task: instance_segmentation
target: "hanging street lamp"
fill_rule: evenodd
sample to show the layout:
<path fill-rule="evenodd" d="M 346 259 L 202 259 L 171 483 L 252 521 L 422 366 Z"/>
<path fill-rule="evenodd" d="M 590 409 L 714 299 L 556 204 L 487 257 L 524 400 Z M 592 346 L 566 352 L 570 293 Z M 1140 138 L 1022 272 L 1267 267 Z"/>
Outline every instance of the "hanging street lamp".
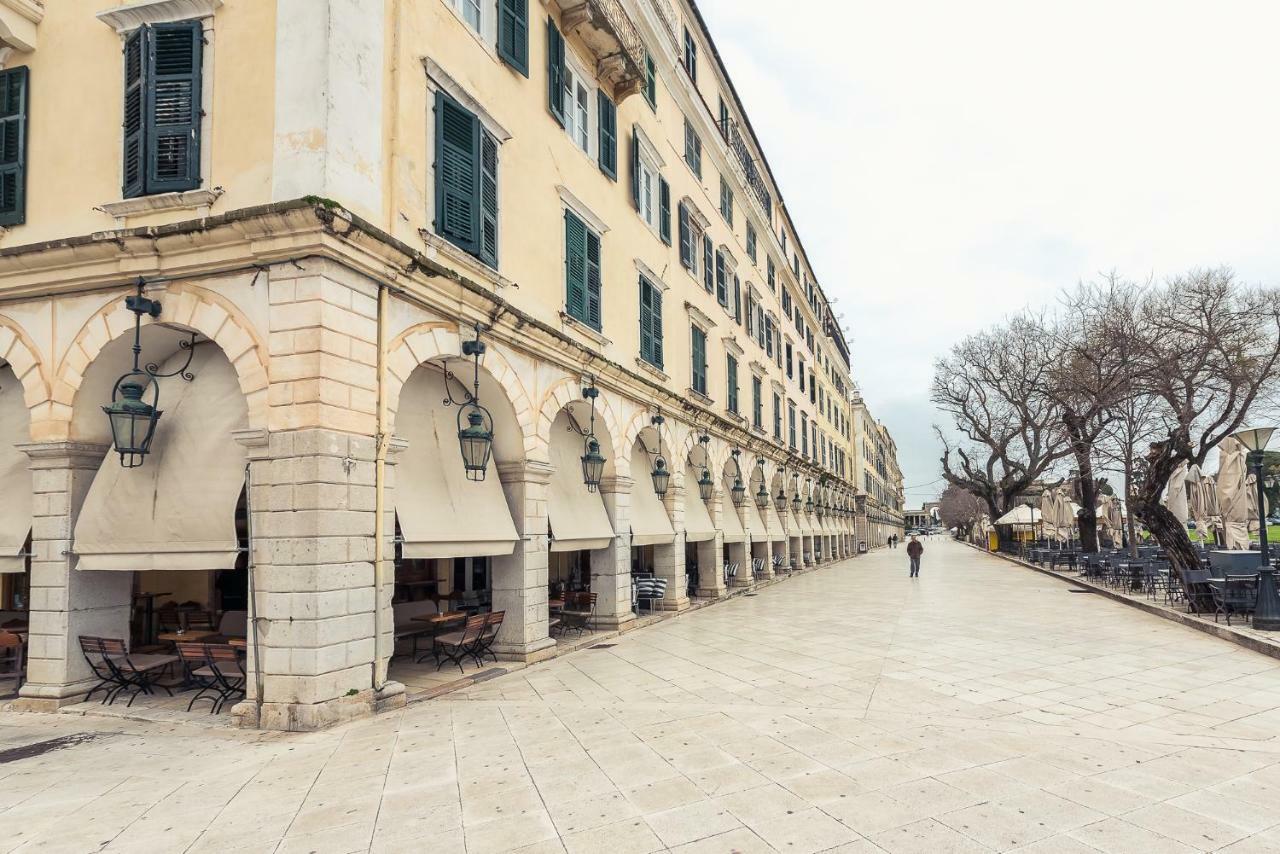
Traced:
<path fill-rule="evenodd" d="M 654 490 L 659 499 L 665 498 L 669 486 L 670 474 L 662 450 L 662 442 L 661 427 L 665 421 L 660 412 L 651 418 L 651 422 L 655 427 L 658 434 L 658 451 L 654 461 L 654 466 L 651 472 L 651 477 Z"/>
<path fill-rule="evenodd" d="M 757 508 L 761 511 L 765 511 L 769 505 L 770 497 L 765 481 L 764 470 L 764 457 L 758 457 L 757 464 L 760 474 L 760 485 L 758 490 L 755 495 L 755 500 Z"/>
<path fill-rule="evenodd" d="M 710 440 L 708 435 L 704 434 L 699 437 L 699 442 L 702 446 L 703 454 L 703 466 L 701 475 L 698 481 L 699 495 L 704 503 L 711 501 L 714 494 L 714 484 L 709 471 L 709 459 L 708 448 Z"/>
<path fill-rule="evenodd" d="M 1273 427 L 1243 428 L 1233 435 L 1248 451 L 1248 463 L 1255 477 L 1259 518 L 1259 546 L 1260 560 L 1256 602 L 1252 624 L 1255 630 L 1275 631 L 1280 629 L 1280 594 L 1277 590 L 1274 569 L 1270 562 L 1266 514 L 1265 481 L 1263 474 L 1265 449 L 1275 431 Z"/>
<path fill-rule="evenodd" d="M 596 492 L 600 485 L 606 460 L 600 452 L 600 445 L 594 434 L 595 412 L 598 389 L 592 385 L 583 389 L 583 398 L 591 400 L 591 410 L 590 427 L 584 438 L 584 452 L 581 461 L 584 482 L 590 492 Z"/>
<path fill-rule="evenodd" d="M 452 391 L 447 381 L 452 375 L 446 371 L 446 390 L 449 396 L 445 403 L 458 405 L 457 423 L 459 447 L 467 479 L 476 482 L 485 480 L 492 452 L 494 434 L 492 417 L 487 409 L 479 403 L 479 368 L 481 357 L 486 353 L 486 346 L 480 339 L 481 325 L 475 324 L 475 338 L 462 342 L 462 356 L 473 358 L 473 380 L 471 392 L 464 389 L 465 398 L 461 401 L 454 400 Z"/>
<path fill-rule="evenodd" d="M 740 465 L 738 461 L 740 450 L 735 447 L 731 453 L 735 468 L 735 476 L 733 484 L 730 490 L 731 499 L 735 508 L 741 508 L 745 501 L 745 487 L 742 479 Z"/>
<path fill-rule="evenodd" d="M 786 513 L 788 501 L 785 491 L 785 466 L 781 472 L 782 476 L 780 483 L 779 493 L 774 497 L 775 509 L 780 516 Z"/>

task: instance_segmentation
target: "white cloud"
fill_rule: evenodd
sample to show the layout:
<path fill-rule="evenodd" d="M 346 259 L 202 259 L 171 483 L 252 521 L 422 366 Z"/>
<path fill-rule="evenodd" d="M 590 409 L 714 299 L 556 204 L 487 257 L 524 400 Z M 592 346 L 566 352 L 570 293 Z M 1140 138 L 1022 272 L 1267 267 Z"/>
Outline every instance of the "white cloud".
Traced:
<path fill-rule="evenodd" d="M 908 485 L 937 478 L 937 449 L 924 422 L 935 419 L 927 400 L 932 361 L 957 338 L 1026 305 L 1044 305 L 1061 288 L 1113 268 L 1128 276 L 1164 276 L 1198 265 L 1229 264 L 1248 280 L 1275 284 L 1280 277 L 1280 172 L 1275 151 L 1280 132 L 1273 39 L 1280 26 L 1280 6 L 1267 2 L 1078 2 L 1067 4 L 982 0 L 966 3 L 809 0 L 782 6 L 763 0 L 701 0 L 700 5 L 756 130 L 824 288 L 852 331 L 854 373 L 875 413 L 894 431 Z"/>

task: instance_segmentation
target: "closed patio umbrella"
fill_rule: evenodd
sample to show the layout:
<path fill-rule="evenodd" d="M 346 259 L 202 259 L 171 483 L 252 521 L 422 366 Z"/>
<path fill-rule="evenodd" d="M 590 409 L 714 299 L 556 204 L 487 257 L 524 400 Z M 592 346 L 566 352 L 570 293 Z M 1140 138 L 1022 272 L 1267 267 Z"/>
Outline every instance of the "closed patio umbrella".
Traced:
<path fill-rule="evenodd" d="M 1234 438 L 1226 438 L 1219 445 L 1219 468 L 1216 480 L 1216 492 L 1220 512 L 1224 543 L 1227 549 L 1242 550 L 1249 547 L 1248 523 L 1249 519 L 1249 501 L 1246 483 L 1246 448 Z"/>
<path fill-rule="evenodd" d="M 1041 492 L 1038 515 L 1043 524 L 1045 536 L 1056 541 L 1060 539 L 1058 525 L 1057 488 L 1049 488 Z"/>
<path fill-rule="evenodd" d="M 1186 484 L 1188 470 L 1186 463 L 1182 462 L 1177 466 L 1167 482 L 1165 495 L 1163 502 L 1168 510 L 1173 514 L 1185 528 L 1189 515 Z"/>

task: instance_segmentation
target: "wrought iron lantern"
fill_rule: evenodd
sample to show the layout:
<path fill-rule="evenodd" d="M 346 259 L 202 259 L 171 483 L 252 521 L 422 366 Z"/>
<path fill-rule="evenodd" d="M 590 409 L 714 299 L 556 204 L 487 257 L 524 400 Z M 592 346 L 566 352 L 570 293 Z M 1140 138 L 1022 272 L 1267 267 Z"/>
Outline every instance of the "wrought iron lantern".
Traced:
<path fill-rule="evenodd" d="M 798 486 L 791 500 L 792 511 L 798 514 L 801 510 L 803 505 L 803 501 L 799 492 Z"/>
<path fill-rule="evenodd" d="M 671 475 L 662 452 L 662 442 L 661 427 L 664 422 L 663 416 L 659 413 L 651 418 L 651 422 L 658 431 L 658 451 L 655 457 L 653 469 L 651 475 L 652 482 L 655 493 L 660 499 L 665 497 L 668 490 Z"/>
<path fill-rule="evenodd" d="M 759 488 L 755 495 L 755 502 L 758 510 L 765 511 L 769 505 L 770 497 L 765 481 L 764 470 L 764 459 L 762 457 L 757 459 L 757 464 L 760 474 L 760 483 Z"/>
<path fill-rule="evenodd" d="M 740 466 L 738 462 L 740 450 L 736 448 L 731 451 L 735 467 L 735 476 L 733 484 L 730 490 L 731 499 L 734 507 L 738 508 L 742 507 L 745 502 L 745 496 L 746 490 L 742 479 Z"/>
<path fill-rule="evenodd" d="M 459 447 L 467 479 L 476 482 L 485 480 L 491 456 L 494 435 L 492 418 L 488 410 L 479 403 L 479 368 L 481 357 L 486 353 L 486 346 L 480 339 L 481 327 L 478 323 L 475 327 L 475 339 L 462 342 L 462 355 L 473 359 L 473 382 L 471 391 L 464 391 L 465 397 L 462 401 L 455 401 L 447 381 L 452 375 L 446 371 L 446 389 L 449 396 L 445 403 L 458 405 L 457 423 Z"/>
<path fill-rule="evenodd" d="M 156 379 L 181 375 L 187 382 L 195 379 L 188 371 L 194 352 L 195 335 L 180 342 L 180 347 L 188 351 L 186 363 L 176 371 L 161 375 L 158 365 L 153 362 L 141 367 L 141 349 L 140 332 L 142 315 L 158 318 L 161 312 L 161 302 L 143 296 L 144 279 L 138 278 L 136 294 L 125 298 L 125 308 L 135 314 L 135 325 L 132 369 L 118 378 L 113 387 L 110 404 L 102 407 L 109 420 L 113 446 L 119 455 L 122 468 L 140 467 L 151 450 L 151 446 L 162 411 L 159 407 L 159 385 Z"/>
<path fill-rule="evenodd" d="M 699 490 L 699 496 L 704 502 L 708 502 L 712 499 L 714 492 L 714 484 L 709 471 L 709 457 L 707 449 L 710 441 L 710 436 L 704 434 L 699 437 L 699 442 L 702 446 L 703 452 L 703 466 L 701 475 L 697 483 Z"/>
<path fill-rule="evenodd" d="M 592 385 L 583 388 L 583 398 L 591 401 L 591 413 L 589 430 L 584 434 L 584 453 L 581 459 L 581 463 L 584 482 L 590 492 L 596 492 L 600 485 L 606 460 L 600 452 L 600 445 L 594 434 L 595 412 L 598 389 Z"/>
<path fill-rule="evenodd" d="M 785 469 L 782 470 L 783 477 L 780 486 L 779 492 L 774 498 L 775 509 L 780 515 L 785 514 L 787 508 L 788 500 L 785 491 Z"/>

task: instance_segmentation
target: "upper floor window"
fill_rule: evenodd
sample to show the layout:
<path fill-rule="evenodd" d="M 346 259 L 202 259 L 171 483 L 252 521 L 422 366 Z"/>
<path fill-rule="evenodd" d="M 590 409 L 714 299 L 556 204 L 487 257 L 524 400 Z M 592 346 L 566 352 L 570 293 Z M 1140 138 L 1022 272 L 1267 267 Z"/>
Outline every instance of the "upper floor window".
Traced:
<path fill-rule="evenodd" d="M 681 265 L 696 277 L 698 273 L 700 249 L 705 232 L 702 217 L 688 201 L 682 200 L 678 206 L 678 217 L 679 254 Z"/>
<path fill-rule="evenodd" d="M 793 451 L 797 447 L 796 424 L 796 410 L 794 402 L 788 401 L 788 430 L 789 446 Z"/>
<path fill-rule="evenodd" d="M 437 90 L 435 104 L 435 230 L 440 236 L 492 266 L 497 267 L 498 239 L 498 142 L 482 125 L 478 117 L 443 92 Z"/>
<path fill-rule="evenodd" d="M 588 227 L 585 222 L 570 210 L 565 211 L 566 314 L 596 330 L 602 329 L 601 300 L 601 243 L 599 235 Z"/>
<path fill-rule="evenodd" d="M 662 290 L 642 275 L 639 279 L 640 303 L 640 337 L 641 341 L 640 356 L 646 362 L 659 369 L 663 369 Z"/>
<path fill-rule="evenodd" d="M 697 325 L 692 325 L 691 330 L 691 389 L 705 397 L 707 392 L 706 332 Z"/>
<path fill-rule="evenodd" d="M 701 141 L 687 117 L 684 117 L 684 126 L 685 146 L 684 153 L 685 161 L 697 177 L 701 178 Z"/>
<path fill-rule="evenodd" d="M 773 258 L 769 256 L 766 263 L 767 269 L 767 284 L 770 291 L 775 293 L 776 289 L 776 270 Z M 785 307 L 784 311 L 789 310 L 789 307 Z"/>
<path fill-rule="evenodd" d="M 731 354 L 726 357 L 726 375 L 727 409 L 732 414 L 739 414 L 738 362 L 735 356 Z"/>
<path fill-rule="evenodd" d="M 585 153 L 590 153 L 591 134 L 590 127 L 590 89 L 585 74 L 570 63 L 565 66 L 564 110 L 566 131 L 575 144 Z"/>
<path fill-rule="evenodd" d="M 28 110 L 29 69 L 25 66 L 0 71 L 0 226 L 13 226 L 25 223 L 26 167 L 26 129 Z"/>
<path fill-rule="evenodd" d="M 757 235 L 754 227 L 750 222 L 746 222 L 746 250 L 753 263 L 757 263 Z"/>
<path fill-rule="evenodd" d="M 724 176 L 720 175 L 720 211 L 723 218 L 731 228 L 733 225 L 733 194 L 732 190 Z"/>
<path fill-rule="evenodd" d="M 123 169 L 123 197 L 128 198 L 159 193 L 193 190 L 200 187 L 201 105 L 203 46 L 203 31 L 199 20 L 141 26 L 126 37 L 124 49 L 125 71 Z"/>
<path fill-rule="evenodd" d="M 781 441 L 782 437 L 782 417 L 781 398 L 779 394 L 774 392 L 772 396 L 773 402 L 773 435 L 776 440 Z"/>
<path fill-rule="evenodd" d="M 638 126 L 633 126 L 631 155 L 632 165 L 632 188 L 633 204 L 643 220 L 668 246 L 671 241 L 670 212 L 670 192 L 668 183 L 659 174 L 657 156 L 651 145 L 644 140 Z"/>
<path fill-rule="evenodd" d="M 757 375 L 753 375 L 752 380 L 752 418 L 753 426 L 758 429 L 763 429 L 763 382 L 761 377 Z"/>
<path fill-rule="evenodd" d="M 449 4 L 458 12 L 466 23 L 477 33 L 483 35 L 483 20 L 481 3 L 477 0 L 448 0 Z"/>
<path fill-rule="evenodd" d="M 656 76 L 656 68 L 652 55 L 646 51 L 645 58 L 645 80 L 643 90 L 644 97 L 651 109 L 656 111 L 656 93 L 657 89 Z"/>
<path fill-rule="evenodd" d="M 730 121 L 730 115 L 728 107 L 722 95 L 718 100 L 718 123 L 722 134 L 727 140 L 728 136 Z"/>
<path fill-rule="evenodd" d="M 690 31 L 685 26 L 684 31 L 684 41 L 683 64 L 692 81 L 696 84 L 697 80 L 697 45 Z"/>

